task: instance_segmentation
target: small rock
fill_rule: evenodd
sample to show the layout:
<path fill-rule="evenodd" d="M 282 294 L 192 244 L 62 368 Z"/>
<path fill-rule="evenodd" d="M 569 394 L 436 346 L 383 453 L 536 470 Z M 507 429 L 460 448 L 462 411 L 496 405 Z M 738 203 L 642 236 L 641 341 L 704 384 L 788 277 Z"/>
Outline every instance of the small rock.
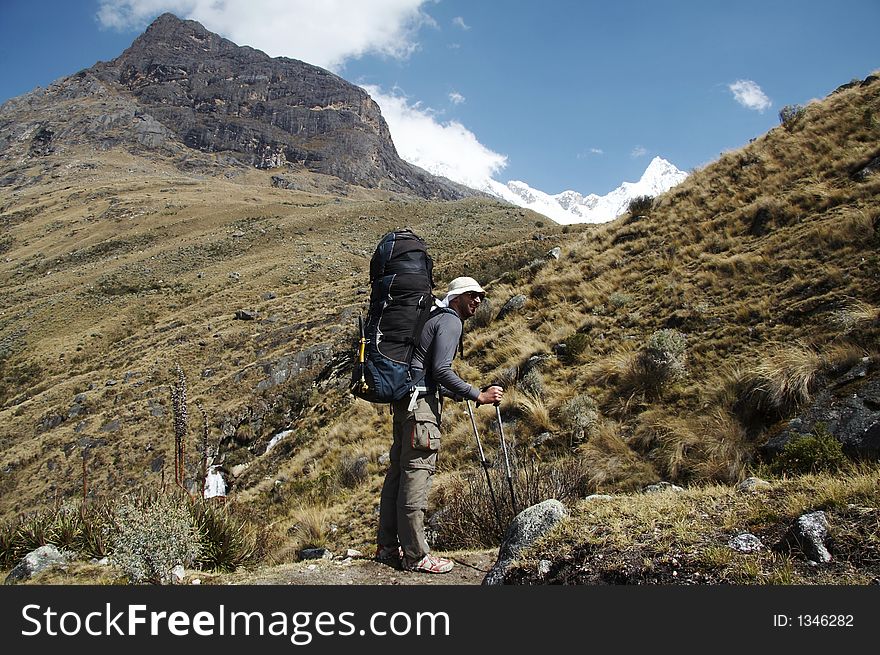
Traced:
<path fill-rule="evenodd" d="M 755 477 L 750 477 L 741 481 L 735 486 L 735 490 L 739 492 L 753 492 L 770 489 L 771 487 L 770 483 L 762 479 Z"/>
<path fill-rule="evenodd" d="M 647 486 L 644 490 L 644 493 L 658 493 L 667 491 L 682 492 L 685 490 L 683 488 L 668 482 L 659 482 L 659 483 Z"/>
<path fill-rule="evenodd" d="M 257 312 L 253 310 L 240 309 L 235 312 L 234 318 L 238 320 L 255 320 L 257 317 Z"/>
<path fill-rule="evenodd" d="M 308 548 L 300 551 L 299 554 L 301 560 L 328 559 L 334 558 L 332 552 L 325 548 Z"/>
<path fill-rule="evenodd" d="M 742 533 L 737 535 L 728 541 L 728 546 L 734 550 L 744 553 L 756 552 L 760 550 L 764 547 L 763 543 L 756 536 L 749 533 Z"/>

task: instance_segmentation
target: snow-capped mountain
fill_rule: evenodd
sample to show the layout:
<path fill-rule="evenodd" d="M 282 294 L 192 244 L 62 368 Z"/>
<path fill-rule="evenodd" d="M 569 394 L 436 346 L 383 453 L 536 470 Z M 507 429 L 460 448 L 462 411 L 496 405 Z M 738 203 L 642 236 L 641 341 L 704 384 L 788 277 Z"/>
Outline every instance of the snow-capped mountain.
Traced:
<path fill-rule="evenodd" d="M 585 223 L 600 223 L 610 221 L 626 211 L 630 201 L 639 196 L 657 196 L 683 181 L 688 176 L 669 162 L 658 156 L 653 159 L 638 182 L 623 182 L 618 188 L 603 196 L 591 194 L 585 196 L 570 189 L 554 196 L 532 188 L 523 181 L 511 181 L 505 184 L 489 179 L 483 186 L 483 190 L 511 203 L 538 212 L 560 224 Z"/>

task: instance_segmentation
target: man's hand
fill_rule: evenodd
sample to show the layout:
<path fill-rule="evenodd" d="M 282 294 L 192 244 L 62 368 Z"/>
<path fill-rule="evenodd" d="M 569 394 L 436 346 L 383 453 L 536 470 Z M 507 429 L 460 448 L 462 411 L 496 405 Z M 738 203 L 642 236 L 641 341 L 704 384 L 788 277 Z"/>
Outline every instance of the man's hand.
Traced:
<path fill-rule="evenodd" d="M 476 402 L 479 405 L 485 404 L 492 405 L 500 403 L 503 397 L 503 387 L 496 385 L 492 385 L 481 391 Z"/>

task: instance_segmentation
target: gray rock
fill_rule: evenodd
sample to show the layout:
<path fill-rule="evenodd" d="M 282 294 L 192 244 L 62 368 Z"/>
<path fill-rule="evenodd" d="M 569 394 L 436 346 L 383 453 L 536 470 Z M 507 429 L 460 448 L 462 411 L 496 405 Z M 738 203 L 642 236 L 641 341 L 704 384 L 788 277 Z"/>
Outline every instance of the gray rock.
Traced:
<path fill-rule="evenodd" d="M 874 174 L 880 171 L 880 157 L 875 157 L 866 165 L 856 170 L 853 174 L 853 178 L 859 181 L 863 181 Z"/>
<path fill-rule="evenodd" d="M 828 523 L 824 512 L 818 511 L 800 516 L 782 539 L 774 548 L 778 550 L 788 551 L 796 549 L 802 552 L 810 561 L 822 564 L 829 563 L 833 558 L 824 543 L 828 535 Z"/>
<path fill-rule="evenodd" d="M 761 450 L 771 458 L 778 455 L 789 441 L 804 435 L 815 434 L 820 424 L 840 441 L 846 454 L 855 457 L 875 458 L 880 456 L 880 380 L 877 361 L 866 362 L 862 361 L 853 368 L 830 380 L 825 388 L 816 393 L 814 400 L 808 407 L 788 422 L 785 429 L 766 443 Z"/>
<path fill-rule="evenodd" d="M 501 320 L 511 313 L 521 311 L 527 303 L 527 296 L 519 294 L 511 298 L 506 302 L 497 315 L 496 320 Z"/>
<path fill-rule="evenodd" d="M 659 483 L 647 486 L 644 490 L 644 493 L 659 493 L 667 491 L 681 492 L 685 490 L 683 488 L 668 482 L 659 482 Z"/>
<path fill-rule="evenodd" d="M 771 487 L 770 483 L 762 479 L 755 477 L 750 477 L 741 481 L 735 486 L 735 490 L 739 492 L 754 492 L 762 490 L 770 489 Z"/>
<path fill-rule="evenodd" d="M 6 577 L 4 584 L 12 584 L 29 579 L 48 568 L 58 566 L 65 566 L 69 560 L 68 555 L 60 551 L 53 545 L 44 545 L 25 555 Z"/>
<path fill-rule="evenodd" d="M 255 320 L 257 317 L 257 312 L 253 310 L 240 309 L 235 312 L 234 318 L 238 320 Z"/>
<path fill-rule="evenodd" d="M 307 548 L 299 551 L 299 556 L 301 560 L 328 559 L 334 558 L 332 552 L 325 548 Z"/>
<path fill-rule="evenodd" d="M 559 247 L 554 247 L 554 248 L 550 250 L 547 254 L 547 256 L 557 260 L 560 259 L 561 253 L 561 248 Z"/>
<path fill-rule="evenodd" d="M 741 533 L 732 538 L 728 542 L 728 546 L 734 550 L 744 553 L 749 553 L 756 552 L 764 548 L 763 543 L 754 535 L 750 533 Z"/>
<path fill-rule="evenodd" d="M 552 439 L 552 434 L 549 432 L 543 432 L 532 439 L 531 444 L 532 447 L 537 447 L 548 441 Z"/>
<path fill-rule="evenodd" d="M 500 548 L 497 561 L 484 578 L 482 585 L 496 585 L 503 584 L 504 576 L 507 570 L 525 549 L 550 530 L 560 521 L 567 516 L 568 512 L 564 505 L 557 500 L 551 499 L 537 504 L 522 511 L 514 518 L 507 530 Z"/>

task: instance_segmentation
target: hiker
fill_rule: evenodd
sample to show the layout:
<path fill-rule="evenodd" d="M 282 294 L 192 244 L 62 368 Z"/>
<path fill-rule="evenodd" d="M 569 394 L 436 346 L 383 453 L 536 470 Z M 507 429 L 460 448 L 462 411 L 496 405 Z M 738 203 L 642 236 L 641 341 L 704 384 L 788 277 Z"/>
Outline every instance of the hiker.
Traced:
<path fill-rule="evenodd" d="M 390 450 L 390 463 L 381 493 L 376 559 L 388 563 L 399 561 L 405 570 L 432 573 L 448 573 L 453 567 L 452 560 L 432 555 L 425 538 L 424 518 L 432 476 L 436 469 L 440 438 L 442 396 L 459 400 L 469 399 L 481 404 L 491 405 L 502 401 L 503 389 L 499 386 L 491 386 L 482 391 L 462 380 L 450 367 L 459 345 L 464 321 L 473 316 L 485 296 L 485 291 L 472 277 L 459 277 L 450 282 L 447 294 L 425 324 L 411 364 L 416 373 L 425 371 L 425 391 L 418 394 L 414 402 L 409 395 L 392 403 L 393 425 L 393 443 Z"/>

